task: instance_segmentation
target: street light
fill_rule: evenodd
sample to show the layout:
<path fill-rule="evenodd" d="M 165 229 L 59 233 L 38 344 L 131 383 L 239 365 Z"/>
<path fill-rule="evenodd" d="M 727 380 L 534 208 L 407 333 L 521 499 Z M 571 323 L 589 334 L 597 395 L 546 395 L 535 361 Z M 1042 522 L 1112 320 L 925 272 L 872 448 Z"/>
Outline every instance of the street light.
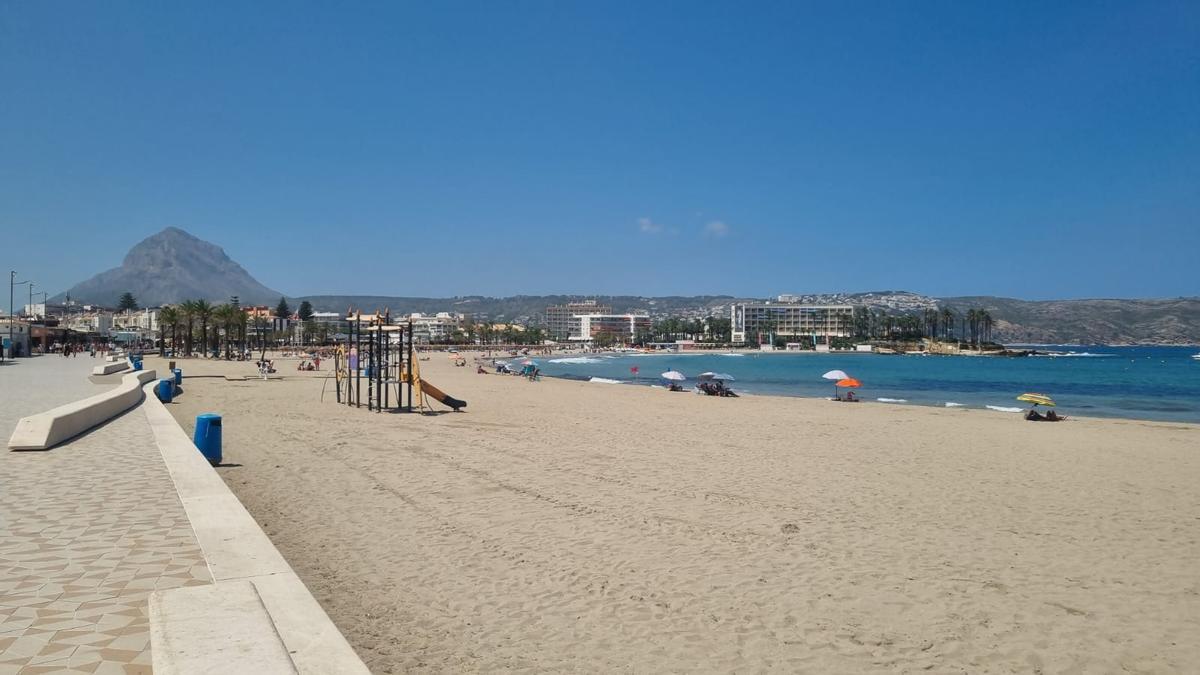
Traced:
<path fill-rule="evenodd" d="M 30 281 L 15 282 L 15 277 L 16 273 L 14 269 L 10 273 L 10 309 L 8 318 L 9 328 L 9 340 L 10 350 L 15 351 L 15 343 L 13 338 L 14 304 L 14 286 L 29 283 Z M 2 355 L 2 350 L 0 350 L 0 355 Z"/>

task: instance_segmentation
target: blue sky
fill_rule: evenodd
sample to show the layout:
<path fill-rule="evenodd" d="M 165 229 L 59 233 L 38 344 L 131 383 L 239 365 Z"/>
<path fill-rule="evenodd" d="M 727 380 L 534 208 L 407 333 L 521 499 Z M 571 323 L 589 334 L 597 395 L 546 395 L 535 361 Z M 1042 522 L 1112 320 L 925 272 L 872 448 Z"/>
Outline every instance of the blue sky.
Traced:
<path fill-rule="evenodd" d="M 539 2 L 469 3 L 5 3 L 0 9 L 0 263 L 54 292 L 119 263 L 129 246 L 166 226 L 177 226 L 222 246 L 262 282 L 290 294 L 371 293 L 412 295 L 586 293 L 773 295 L 777 293 L 900 288 L 937 295 L 991 294 L 1030 298 L 1200 296 L 1200 3 L 1167 2 L 851 3 Z"/>

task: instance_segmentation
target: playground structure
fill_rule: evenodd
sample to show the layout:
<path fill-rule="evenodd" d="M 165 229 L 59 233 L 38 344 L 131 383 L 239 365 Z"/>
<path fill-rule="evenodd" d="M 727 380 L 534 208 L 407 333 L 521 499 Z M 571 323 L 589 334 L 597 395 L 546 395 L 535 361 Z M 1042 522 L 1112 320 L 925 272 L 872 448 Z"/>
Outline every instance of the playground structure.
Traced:
<path fill-rule="evenodd" d="M 413 342 L 413 322 L 393 323 L 389 311 L 370 315 L 351 309 L 346 318 L 348 328 L 347 339 L 338 348 L 335 358 L 336 402 L 359 408 L 365 403 L 368 410 L 413 412 L 415 408 L 423 412 L 433 410 L 427 399 L 432 399 L 459 412 L 467 402 L 451 397 L 421 378 Z"/>

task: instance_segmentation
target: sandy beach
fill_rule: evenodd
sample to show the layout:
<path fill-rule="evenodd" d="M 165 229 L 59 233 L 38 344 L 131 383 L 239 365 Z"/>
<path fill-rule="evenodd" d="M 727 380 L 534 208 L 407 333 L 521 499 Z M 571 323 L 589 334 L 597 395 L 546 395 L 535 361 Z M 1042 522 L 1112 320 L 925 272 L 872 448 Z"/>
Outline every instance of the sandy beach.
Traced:
<path fill-rule="evenodd" d="M 421 364 L 424 377 L 468 404 L 467 412 L 432 415 L 381 414 L 337 405 L 327 373 L 297 373 L 294 361 L 277 360 L 283 380 L 226 381 L 220 374 L 253 375 L 252 364 L 183 360 L 184 391 L 169 408 L 189 433 L 196 413 L 223 414 L 225 465 L 218 470 L 374 671 L 795 672 L 1188 672 L 1200 660 L 1200 425 L 1080 418 L 1057 424 L 1029 424 L 1014 414 L 775 397 L 711 398 L 650 388 L 476 374 L 436 354 Z"/>

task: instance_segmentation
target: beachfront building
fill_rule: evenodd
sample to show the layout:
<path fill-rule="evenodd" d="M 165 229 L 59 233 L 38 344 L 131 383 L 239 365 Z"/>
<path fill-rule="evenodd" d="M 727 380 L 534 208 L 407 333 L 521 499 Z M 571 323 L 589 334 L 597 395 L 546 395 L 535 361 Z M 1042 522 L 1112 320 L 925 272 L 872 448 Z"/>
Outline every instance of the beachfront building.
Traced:
<path fill-rule="evenodd" d="M 572 341 L 592 341 L 603 335 L 611 336 L 615 340 L 623 342 L 633 341 L 640 333 L 647 333 L 651 328 L 651 320 L 648 315 L 638 314 L 583 314 L 572 317 L 571 326 L 568 332 L 568 339 Z"/>
<path fill-rule="evenodd" d="M 113 329 L 124 332 L 134 332 L 151 339 L 158 333 L 160 308 L 146 308 L 139 310 L 133 310 L 112 314 L 112 325 Z"/>
<path fill-rule="evenodd" d="M 66 323 L 69 329 L 78 333 L 103 337 L 109 336 L 112 332 L 114 325 L 114 316 L 113 312 L 97 311 L 90 311 L 71 317 Z"/>
<path fill-rule="evenodd" d="M 416 313 L 410 314 L 409 318 L 412 322 L 414 339 L 420 343 L 442 342 L 452 338 L 462 325 L 462 315 L 455 313 L 441 312 L 432 316 Z"/>
<path fill-rule="evenodd" d="M 831 338 L 850 338 L 853 333 L 853 305 L 810 305 L 787 302 L 762 302 L 758 303 L 735 303 L 731 309 L 732 342 L 739 343 L 755 340 L 762 343 L 774 338 L 782 338 L 789 341 L 799 338 L 810 338 L 815 346 L 829 345 Z"/>
<path fill-rule="evenodd" d="M 577 317 L 584 315 L 612 315 L 612 307 L 608 305 L 602 305 L 593 300 L 578 302 L 573 302 L 561 305 L 548 306 L 545 313 L 545 326 L 547 334 L 554 339 L 576 339 L 571 337 L 573 332 L 577 331 L 579 323 Z"/>
<path fill-rule="evenodd" d="M 274 308 L 263 305 L 255 305 L 253 306 L 244 306 L 240 309 L 247 315 L 247 338 L 251 343 L 260 342 L 269 338 L 274 334 L 287 332 L 293 322 L 288 318 L 275 317 Z"/>
<path fill-rule="evenodd" d="M 5 318 L 0 320 L 0 348 L 5 358 L 26 357 L 31 354 L 31 335 L 29 323 L 16 319 Z"/>
<path fill-rule="evenodd" d="M 316 335 L 329 337 L 337 335 L 346 335 L 349 331 L 349 324 L 343 313 L 337 312 L 318 312 L 314 311 L 310 320 L 314 325 Z"/>

